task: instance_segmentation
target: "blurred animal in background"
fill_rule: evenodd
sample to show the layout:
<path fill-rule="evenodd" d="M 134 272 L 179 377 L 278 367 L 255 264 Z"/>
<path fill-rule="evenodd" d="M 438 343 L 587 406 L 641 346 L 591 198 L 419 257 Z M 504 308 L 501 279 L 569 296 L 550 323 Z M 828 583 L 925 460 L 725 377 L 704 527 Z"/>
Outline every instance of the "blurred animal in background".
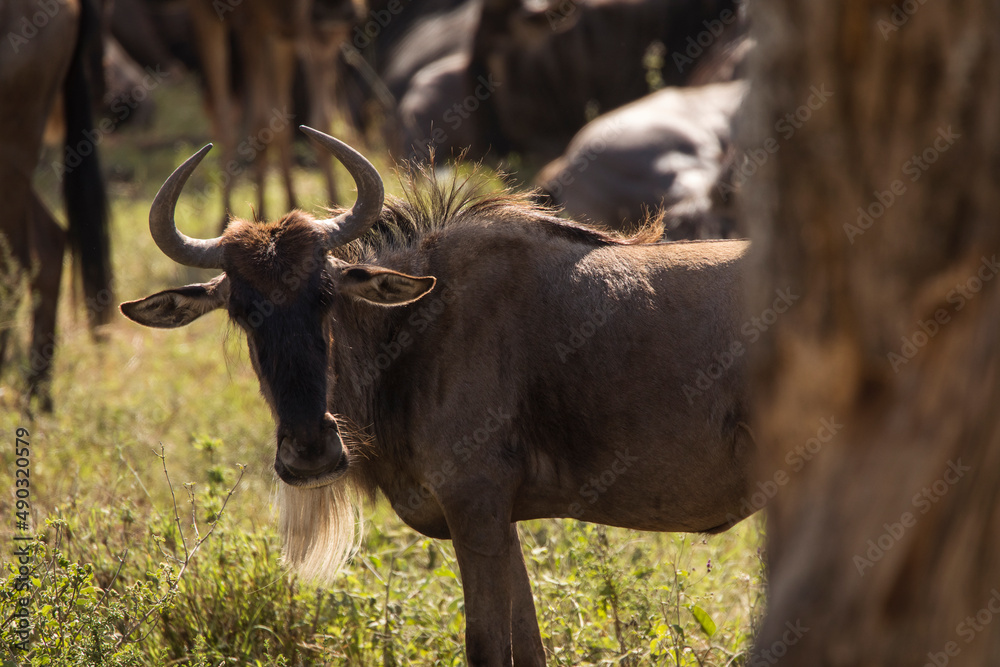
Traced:
<path fill-rule="evenodd" d="M 456 157 L 464 153 L 467 158 L 478 159 L 486 156 L 489 147 L 480 140 L 477 122 L 478 100 L 489 93 L 490 87 L 470 79 L 470 68 L 474 34 L 482 4 L 480 0 L 468 0 L 450 10 L 420 21 L 393 52 L 394 62 L 387 72 L 391 81 L 405 82 L 405 87 L 392 86 L 399 91 L 392 125 L 387 128 L 388 144 L 394 157 L 416 163 L 429 161 L 431 151 L 444 158 Z M 452 35 L 433 51 L 421 44 L 433 43 L 437 34 Z M 408 62 L 409 66 L 401 66 L 400 62 Z"/>
<path fill-rule="evenodd" d="M 302 62 L 310 112 L 299 116 L 311 124 L 328 128 L 335 100 L 342 100 L 355 126 L 370 136 L 375 127 L 396 161 L 427 162 L 433 153 L 438 163 L 451 158 L 484 159 L 531 171 L 565 151 L 573 136 L 588 121 L 666 86 L 692 86 L 741 78 L 749 44 L 742 4 L 734 0 L 553 0 L 531 3 L 520 0 L 428 0 L 419 3 L 379 0 L 362 9 L 345 0 L 298 0 L 292 3 L 185 0 L 190 28 L 196 39 L 214 133 L 222 148 L 222 194 L 227 213 L 234 179 L 250 163 L 258 189 L 257 215 L 264 218 L 262 187 L 270 144 L 276 147 L 289 207 L 296 205 L 291 176 L 291 115 L 282 114 L 290 106 L 295 60 Z M 629 195 L 602 188 L 592 194 L 616 199 L 613 212 L 581 211 L 606 225 L 617 226 L 636 220 L 638 208 L 691 202 L 696 195 L 683 191 L 691 181 L 704 178 L 713 160 L 703 142 L 688 167 L 683 164 L 684 146 L 670 144 L 684 133 L 685 120 L 678 117 L 672 138 L 663 136 L 657 150 L 676 154 L 675 167 L 664 167 L 666 156 L 652 167 L 661 173 Z M 133 44 L 140 63 L 184 58 L 175 39 L 156 39 L 148 17 L 154 5 L 146 0 L 123 0 L 112 16 L 112 28 L 132 19 L 150 39 L 140 44 L 122 28 L 115 31 L 124 44 Z M 706 204 L 701 196 L 701 204 L 675 208 L 671 237 L 699 237 L 726 233 L 732 222 L 722 200 Z M 661 134 L 670 121 L 655 122 L 652 98 L 644 121 L 650 130 Z M 320 156 L 331 200 L 337 199 L 329 159 Z M 663 192 L 666 177 L 677 178 L 673 192 Z M 635 157 L 624 173 L 637 172 L 642 159 Z M 584 130 L 570 151 L 576 150 L 592 130 Z M 576 211 L 571 199 L 555 200 Z M 699 215 L 712 208 L 712 218 Z"/>
<path fill-rule="evenodd" d="M 27 0 L 7 0 L 0 5 L 0 34 L 6 35 L 0 55 L 0 167 L 0 198 L 3 202 L 3 214 L 0 218 L 0 269 L 3 273 L 0 321 L 0 365 L 5 358 L 11 334 L 10 325 L 25 278 L 32 307 L 32 327 L 27 376 L 30 395 L 40 397 L 43 409 L 52 409 L 49 387 L 55 344 L 56 315 L 65 245 L 67 241 L 80 275 L 91 329 L 110 320 L 109 304 L 113 302 L 107 204 L 92 119 L 93 98 L 86 66 L 100 40 L 100 19 L 92 0 L 53 0 L 41 3 Z M 63 123 L 65 159 L 52 164 L 54 176 L 61 180 L 68 221 L 68 231 L 63 231 L 31 185 L 50 115 Z"/>
<path fill-rule="evenodd" d="M 528 3 L 523 0 L 437 0 L 411 5 L 385 0 L 374 5 L 353 30 L 349 56 L 352 106 L 359 124 L 368 124 L 371 116 L 362 110 L 373 106 L 394 159 L 425 163 L 432 154 L 447 158 L 463 154 L 468 158 L 503 162 L 511 153 L 518 156 L 517 164 L 530 167 L 555 159 L 585 122 L 661 87 L 728 81 L 743 74 L 735 64 L 744 52 L 746 25 L 739 2 L 724 0 L 703 3 L 684 0 L 568 0 Z"/>
<path fill-rule="evenodd" d="M 416 73 L 396 109 L 395 124 L 391 127 L 390 152 L 397 159 L 416 163 L 429 162 L 433 153 L 437 162 L 447 158 L 481 159 L 487 156 L 489 146 L 478 140 L 478 117 L 468 109 L 478 100 L 474 91 L 471 97 L 466 96 L 468 70 L 470 61 L 468 52 L 460 51 L 428 64 Z M 489 94 L 489 83 L 477 87 L 481 95 Z"/>
<path fill-rule="evenodd" d="M 228 218 L 233 183 L 246 164 L 251 165 L 257 190 L 256 215 L 265 218 L 264 187 L 269 149 L 274 144 L 289 208 L 295 208 L 296 200 L 291 176 L 293 124 L 292 94 L 297 58 L 302 63 L 309 92 L 310 106 L 307 120 L 318 127 L 328 128 L 333 113 L 332 100 L 335 83 L 335 56 L 354 22 L 357 10 L 351 0 L 257 0 L 250 2 L 235 0 L 188 0 L 206 91 L 206 102 L 212 122 L 212 132 L 221 146 L 222 183 L 224 214 Z M 337 201 L 337 195 L 329 156 L 317 152 L 317 159 L 325 178 L 330 201 Z M 238 91 L 232 85 L 234 62 L 231 40 L 236 47 L 242 74 L 242 89 Z"/>
<path fill-rule="evenodd" d="M 550 202 L 565 209 L 570 217 L 584 219 L 612 229 L 624 230 L 641 224 L 645 217 L 659 209 L 667 209 L 665 233 L 667 239 L 726 238 L 740 235 L 732 199 L 724 187 L 731 150 L 732 121 L 746 93 L 747 83 L 737 81 L 695 87 L 665 88 L 589 122 L 572 140 L 564 154 L 541 170 L 536 181 Z"/>
<path fill-rule="evenodd" d="M 99 127 L 105 117 L 111 125 L 104 125 L 110 131 L 114 131 L 124 124 L 136 125 L 147 128 L 152 125 L 156 111 L 156 105 L 150 92 L 170 76 L 175 74 L 175 71 L 151 68 L 144 70 L 126 53 L 120 44 L 113 36 L 105 34 L 104 46 L 103 73 L 105 88 L 97 113 L 96 123 Z"/>
<path fill-rule="evenodd" d="M 470 75 L 472 81 L 491 81 L 493 89 L 477 110 L 483 142 L 502 155 L 514 151 L 530 162 L 544 164 L 560 155 L 576 132 L 598 115 L 638 99 L 659 87 L 688 85 L 693 79 L 703 84 L 732 77 L 735 73 L 715 65 L 715 54 L 728 52 L 732 43 L 740 41 L 745 30 L 739 3 L 733 0 L 561 0 L 528 4 L 521 0 L 486 0 L 475 38 Z M 706 75 L 705 65 L 710 63 L 721 78 Z"/>
<path fill-rule="evenodd" d="M 110 35 L 140 68 L 167 71 L 200 71 L 200 67 L 192 17 L 186 0 L 114 0 L 106 10 L 111 12 L 107 17 L 106 35 Z M 228 9 L 228 3 L 220 6 Z"/>
<path fill-rule="evenodd" d="M 452 107 L 466 98 L 468 66 L 471 59 L 473 40 L 482 5 L 481 0 L 429 0 L 405 4 L 397 0 L 375 0 L 353 28 L 350 41 L 345 45 L 343 95 L 349 102 L 354 123 L 367 131 L 377 129 L 396 161 L 425 162 L 431 149 L 438 155 L 450 157 L 471 146 L 478 146 L 472 120 L 457 131 L 455 119 L 460 118 Z"/>

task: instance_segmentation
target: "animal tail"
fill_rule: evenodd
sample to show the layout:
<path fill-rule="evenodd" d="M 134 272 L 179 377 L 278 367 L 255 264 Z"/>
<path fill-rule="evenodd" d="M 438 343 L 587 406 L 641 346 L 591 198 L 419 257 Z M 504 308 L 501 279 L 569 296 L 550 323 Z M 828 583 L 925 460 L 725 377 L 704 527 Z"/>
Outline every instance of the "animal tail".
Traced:
<path fill-rule="evenodd" d="M 68 220 L 68 239 L 75 264 L 79 267 L 91 327 L 107 323 L 113 311 L 112 274 L 110 249 L 108 203 L 96 145 L 99 139 L 93 128 L 91 85 L 87 76 L 88 55 L 95 41 L 100 39 L 100 18 L 93 0 L 81 0 L 78 38 L 63 87 L 66 125 L 63 190 Z"/>

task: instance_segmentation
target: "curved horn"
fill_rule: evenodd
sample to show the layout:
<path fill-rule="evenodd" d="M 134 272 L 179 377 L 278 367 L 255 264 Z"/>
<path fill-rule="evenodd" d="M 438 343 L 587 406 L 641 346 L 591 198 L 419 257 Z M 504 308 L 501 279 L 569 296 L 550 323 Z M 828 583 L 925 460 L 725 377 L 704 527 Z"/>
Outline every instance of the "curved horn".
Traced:
<path fill-rule="evenodd" d="M 373 165 L 362 155 L 346 144 L 324 133 L 303 125 L 299 128 L 318 145 L 327 150 L 343 164 L 356 182 L 358 193 L 357 199 L 352 209 L 331 219 L 316 221 L 326 228 L 329 247 L 337 247 L 348 243 L 360 237 L 373 225 L 380 215 L 384 199 L 384 190 L 381 177 Z"/>
<path fill-rule="evenodd" d="M 222 268 L 222 249 L 219 237 L 212 239 L 193 239 L 178 231 L 174 219 L 174 210 L 180 194 L 188 178 L 212 147 L 211 142 L 189 158 L 170 175 L 159 190 L 151 206 L 149 220 L 150 232 L 156 244 L 165 255 L 182 265 L 201 268 Z"/>

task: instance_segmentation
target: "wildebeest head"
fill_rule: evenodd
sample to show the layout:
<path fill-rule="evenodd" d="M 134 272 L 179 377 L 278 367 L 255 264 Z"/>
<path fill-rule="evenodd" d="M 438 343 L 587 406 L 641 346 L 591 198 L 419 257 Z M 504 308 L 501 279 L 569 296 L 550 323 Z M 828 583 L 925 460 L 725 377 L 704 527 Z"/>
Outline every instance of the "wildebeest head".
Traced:
<path fill-rule="evenodd" d="M 400 306 L 419 299 L 434 287 L 434 277 L 416 277 L 371 264 L 351 264 L 330 254 L 331 250 L 355 240 L 371 228 L 381 213 L 384 198 L 383 183 L 377 171 L 365 158 L 344 143 L 305 126 L 301 129 L 343 163 L 357 183 L 358 197 L 353 208 L 331 219 L 317 220 L 297 210 L 275 223 L 232 222 L 221 236 L 211 240 L 191 239 L 175 229 L 174 207 L 185 182 L 212 146 L 208 145 L 186 161 L 167 179 L 155 198 L 150 213 L 150 231 L 159 248 L 170 258 L 186 266 L 223 269 L 223 273 L 209 282 L 167 290 L 120 306 L 128 318 L 147 326 L 165 328 L 184 326 L 210 310 L 227 309 L 231 320 L 246 333 L 251 360 L 264 395 L 277 421 L 275 471 L 286 484 L 301 487 L 318 487 L 329 483 L 346 473 L 348 462 L 336 419 L 327 411 L 329 388 L 328 371 L 332 343 L 331 308 L 337 299 L 356 299 L 380 306 Z"/>

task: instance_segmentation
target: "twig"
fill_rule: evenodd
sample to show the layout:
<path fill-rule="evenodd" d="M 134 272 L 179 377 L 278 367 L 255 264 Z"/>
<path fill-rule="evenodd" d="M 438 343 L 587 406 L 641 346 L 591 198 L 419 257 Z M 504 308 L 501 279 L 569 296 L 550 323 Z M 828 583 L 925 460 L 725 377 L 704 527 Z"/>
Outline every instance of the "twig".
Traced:
<path fill-rule="evenodd" d="M 185 557 L 177 574 L 172 580 L 168 577 L 167 589 L 159 599 L 125 632 L 121 635 L 112 652 L 117 651 L 134 632 L 144 625 L 154 610 L 158 609 L 177 588 L 194 555 L 205 541 L 211 536 L 221 519 L 230 499 L 241 482 L 244 475 L 246 466 L 242 464 L 237 464 L 240 470 L 240 475 L 227 494 L 220 509 L 206 534 L 198 538 L 189 551 L 182 530 L 181 539 L 185 552 Z M 180 521 L 173 489 L 169 479 L 165 462 L 162 444 L 161 451 L 158 455 L 161 460 L 173 502 L 175 521 L 180 531 Z M 152 633 L 152 627 L 136 641 L 142 641 Z"/>
<path fill-rule="evenodd" d="M 137 471 L 135 470 L 124 456 L 121 446 L 119 445 L 117 449 L 119 455 L 119 459 L 133 475 L 149 501 L 153 510 L 162 521 L 163 517 L 153 501 L 152 496 L 144 484 Z"/>
<path fill-rule="evenodd" d="M 201 538 L 198 530 L 198 526 L 196 512 L 196 498 L 194 492 L 194 485 L 190 483 L 186 485 L 188 491 L 191 508 L 192 525 L 195 533 L 196 542 Z"/>
<path fill-rule="evenodd" d="M 113 585 L 117 579 L 123 567 L 128 554 L 129 549 L 127 546 L 124 553 L 119 559 L 119 564 L 111 581 L 104 589 L 103 595 L 100 599 L 92 608 L 90 614 L 94 613 L 106 599 Z"/>
<path fill-rule="evenodd" d="M 154 453 L 160 458 L 163 470 L 171 497 L 174 514 L 174 521 L 179 533 L 181 543 L 185 553 L 184 562 L 185 566 L 190 557 L 190 554 L 187 547 L 187 543 L 184 534 L 180 521 L 175 494 L 165 462 L 165 457 L 163 445 L 161 444 L 159 454 Z"/>

